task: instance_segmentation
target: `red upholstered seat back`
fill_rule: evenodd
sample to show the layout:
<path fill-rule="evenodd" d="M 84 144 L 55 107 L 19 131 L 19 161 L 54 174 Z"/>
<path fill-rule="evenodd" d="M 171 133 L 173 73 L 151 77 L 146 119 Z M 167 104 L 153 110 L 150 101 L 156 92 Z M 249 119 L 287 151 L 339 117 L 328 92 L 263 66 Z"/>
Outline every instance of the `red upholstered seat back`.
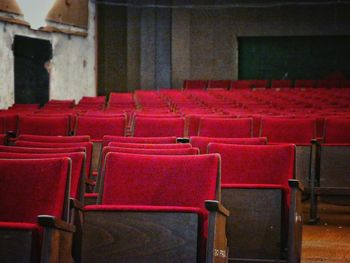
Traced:
<path fill-rule="evenodd" d="M 292 86 L 292 81 L 290 80 L 272 80 L 271 83 L 271 88 L 291 88 Z"/>
<path fill-rule="evenodd" d="M 85 159 L 86 157 L 84 152 L 59 153 L 18 153 L 4 152 L 0 152 L 0 159 L 30 159 L 34 160 L 34 159 L 57 158 L 66 157 L 71 159 L 71 177 L 70 196 L 78 200 L 83 201 L 82 194 L 83 194 L 82 183 L 85 177 L 84 164 L 85 166 Z"/>
<path fill-rule="evenodd" d="M 183 148 L 171 149 L 141 148 L 130 148 L 118 147 L 106 146 L 108 147 L 104 147 L 103 152 L 112 152 L 129 153 L 140 154 L 161 155 L 195 155 L 199 154 L 199 149 L 197 148 Z"/>
<path fill-rule="evenodd" d="M 192 147 L 190 143 L 181 143 L 163 144 L 154 144 L 148 143 L 150 144 L 134 143 L 125 143 L 115 142 L 111 142 L 110 141 L 109 146 L 117 147 L 130 148 L 139 148 L 158 149 L 173 149 L 186 148 L 190 148 Z"/>
<path fill-rule="evenodd" d="M 18 136 L 18 140 L 30 141 L 43 142 L 63 143 L 67 143 L 82 142 L 88 142 L 90 141 L 90 137 L 85 135 L 86 136 L 48 136 L 36 135 L 20 134 L 22 135 Z"/>
<path fill-rule="evenodd" d="M 115 136 L 111 136 L 107 135 L 103 137 L 103 146 L 107 146 L 109 142 L 115 142 L 130 143 L 134 143 L 153 144 L 163 144 L 176 143 L 176 138 L 175 136 L 165 137 L 133 137 Z"/>
<path fill-rule="evenodd" d="M 6 135 L 2 134 L 0 134 L 0 145 L 4 145 L 5 143 L 5 141 Z"/>
<path fill-rule="evenodd" d="M 76 135 L 88 135 L 94 140 L 102 140 L 104 135 L 110 135 L 123 136 L 125 135 L 126 121 L 126 116 L 118 117 L 111 117 L 105 116 L 107 117 L 85 116 L 80 116 L 77 121 L 75 132 Z"/>
<path fill-rule="evenodd" d="M 23 153 L 58 153 L 77 152 L 86 152 L 86 148 L 82 147 L 53 148 L 36 148 L 26 147 L 6 146 L 1 146 L 0 144 L 0 152 L 4 152 Z"/>
<path fill-rule="evenodd" d="M 245 138 L 252 137 L 252 119 L 250 118 L 243 119 L 219 118 L 212 118 L 208 117 L 208 118 L 205 117 L 200 119 L 199 129 L 198 134 L 200 136 L 214 137 L 239 138 Z"/>
<path fill-rule="evenodd" d="M 92 152 L 93 146 L 92 142 L 86 142 L 66 143 L 61 143 L 43 142 L 39 142 L 21 141 L 19 140 L 15 142 L 15 145 L 20 147 L 41 148 L 63 148 L 80 147 L 84 147 L 86 150 L 86 175 L 89 176 L 90 174 L 91 166 Z"/>
<path fill-rule="evenodd" d="M 207 87 L 208 81 L 204 80 L 184 80 L 183 87 L 183 89 L 188 89 L 205 90 Z"/>
<path fill-rule="evenodd" d="M 201 154 L 203 154 L 207 153 L 207 147 L 209 143 L 220 143 L 233 144 L 254 145 L 266 144 L 268 142 L 267 141 L 266 137 L 262 137 L 242 138 L 226 138 L 212 137 L 192 136 L 194 137 L 190 137 L 190 142 L 193 147 L 195 147 L 199 148 Z"/>
<path fill-rule="evenodd" d="M 208 89 L 224 89 L 226 90 L 230 88 L 231 82 L 230 80 L 209 80 L 208 83 Z"/>
<path fill-rule="evenodd" d="M 133 136 L 138 137 L 167 137 L 171 136 L 182 137 L 184 136 L 184 118 L 152 118 L 136 117 L 134 121 L 133 132 Z"/>
<path fill-rule="evenodd" d="M 52 215 L 58 218 L 62 218 L 64 214 L 68 216 L 68 204 L 66 204 L 67 198 L 66 185 L 69 178 L 69 165 L 70 160 L 67 158 L 54 158 L 52 159 L 20 160 L 10 160 L 0 159 L 0 169 L 1 173 L 0 180 L 0 221 L 37 223 L 37 215 Z"/>
<path fill-rule="evenodd" d="M 300 119 L 284 118 L 280 118 L 274 117 L 270 118 L 262 118 L 261 125 L 260 136 L 267 137 L 269 143 L 285 143 L 306 144 L 310 144 L 311 139 L 316 138 L 316 120 L 308 118 Z"/>
<path fill-rule="evenodd" d="M 288 179 L 292 179 L 294 176 L 294 161 L 295 147 L 293 144 L 275 145 L 237 145 L 217 143 L 210 143 L 208 147 L 208 153 L 218 153 L 221 155 L 222 163 L 222 185 L 229 184 L 268 184 L 283 185 L 287 190 L 288 186 Z"/>
<path fill-rule="evenodd" d="M 68 135 L 69 129 L 69 116 L 55 116 L 51 117 L 43 116 L 19 116 L 18 125 L 18 134 L 22 134 L 45 135 L 59 135 L 63 136 Z"/>
<path fill-rule="evenodd" d="M 329 117 L 325 119 L 324 134 L 324 142 L 327 143 L 350 143 L 350 117 L 348 118 L 336 117 Z"/>
<path fill-rule="evenodd" d="M 214 200 L 217 196 L 217 187 L 220 162 L 219 156 L 214 154 L 208 155 L 179 156 L 167 155 L 148 155 L 117 153 L 108 153 L 106 157 L 106 162 L 102 200 L 102 204 L 133 205 L 198 207 L 204 209 L 204 201 L 210 199 Z"/>

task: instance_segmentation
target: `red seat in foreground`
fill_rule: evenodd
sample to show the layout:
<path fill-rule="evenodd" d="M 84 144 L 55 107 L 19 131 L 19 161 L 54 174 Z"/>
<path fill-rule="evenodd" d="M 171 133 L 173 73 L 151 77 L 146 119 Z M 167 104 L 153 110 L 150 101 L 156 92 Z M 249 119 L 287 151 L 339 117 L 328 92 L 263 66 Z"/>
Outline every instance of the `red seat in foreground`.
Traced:
<path fill-rule="evenodd" d="M 67 158 L 53 158 L 51 159 L 23 160 L 16 160 L 0 159 L 0 181 L 0 254 L 1 262 L 9 263 L 16 262 L 72 262 L 71 252 L 72 236 L 74 229 L 74 225 L 68 224 L 69 212 L 69 204 L 68 199 L 70 176 L 70 160 Z"/>
<path fill-rule="evenodd" d="M 218 155 L 171 156 L 130 154 L 122 153 L 109 153 L 106 157 L 106 168 L 103 187 L 99 193 L 99 205 L 85 207 L 84 220 L 83 250 L 82 260 L 88 260 L 92 262 L 149 262 L 212 262 L 216 258 L 226 259 L 225 219 L 229 212 L 222 207 L 218 201 L 204 201 L 208 200 L 220 200 L 219 187 L 220 183 L 219 173 L 220 159 Z M 209 216 L 205 206 L 210 209 Z"/>
<path fill-rule="evenodd" d="M 295 146 L 291 144 L 279 145 L 235 145 L 212 143 L 208 145 L 208 153 L 220 153 L 222 162 L 222 202 L 229 209 L 232 216 L 227 222 L 227 234 L 229 245 L 229 259 L 239 263 L 241 258 L 247 262 L 263 262 L 261 261 L 266 262 L 275 262 L 281 260 L 289 262 L 301 262 L 301 233 L 302 227 L 301 194 L 302 187 L 297 180 L 293 180 L 294 174 L 294 166 Z"/>

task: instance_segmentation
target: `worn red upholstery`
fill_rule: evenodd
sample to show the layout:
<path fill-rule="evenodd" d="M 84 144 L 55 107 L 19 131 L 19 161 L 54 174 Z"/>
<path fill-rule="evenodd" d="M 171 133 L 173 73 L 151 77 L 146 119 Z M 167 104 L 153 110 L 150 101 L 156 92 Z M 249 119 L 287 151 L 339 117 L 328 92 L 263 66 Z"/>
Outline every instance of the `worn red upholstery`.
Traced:
<path fill-rule="evenodd" d="M 93 145 L 92 142 L 86 142 L 66 143 L 55 143 L 43 142 L 39 142 L 21 141 L 19 140 L 15 142 L 15 145 L 19 147 L 42 148 L 63 148 L 80 147 L 84 147 L 86 150 L 86 175 L 89 176 L 91 172 L 92 149 Z"/>
<path fill-rule="evenodd" d="M 41 154 L 48 153 L 58 153 L 77 152 L 86 152 L 86 148 L 84 147 L 77 147 L 57 148 L 38 148 L 24 147 L 8 146 L 4 146 L 0 145 L 0 152 L 4 152 L 23 153 L 43 153 Z"/>
<path fill-rule="evenodd" d="M 205 90 L 207 88 L 208 82 L 209 81 L 203 80 L 184 80 L 183 85 L 183 89 L 192 90 L 190 89 L 201 90 Z"/>
<path fill-rule="evenodd" d="M 102 140 L 103 136 L 106 135 L 125 136 L 126 120 L 126 116 L 120 117 L 111 117 L 105 116 L 107 117 L 84 116 L 81 116 L 77 118 L 77 123 L 75 131 L 75 135 L 89 135 L 92 140 Z"/>
<path fill-rule="evenodd" d="M 50 136 L 34 135 L 22 134 L 18 136 L 18 140 L 28 141 L 43 142 L 63 143 L 86 142 L 88 142 L 90 141 L 90 137 L 88 135 L 80 136 Z"/>
<path fill-rule="evenodd" d="M 329 117 L 325 119 L 324 134 L 324 142 L 327 143 L 341 144 L 342 143 L 350 143 L 350 118 L 333 117 Z"/>
<path fill-rule="evenodd" d="M 226 138 L 245 138 L 252 137 L 252 119 L 250 118 L 243 119 L 217 118 L 204 117 L 200 119 L 199 129 L 198 136 L 217 137 Z"/>
<path fill-rule="evenodd" d="M 229 89 L 231 84 L 231 80 L 209 80 L 208 83 L 208 87 L 206 88 L 211 89 L 222 89 L 227 90 Z"/>
<path fill-rule="evenodd" d="M 51 117 L 43 116 L 19 116 L 18 125 L 18 135 L 21 134 L 45 135 L 50 135 L 50 136 L 54 135 L 59 136 L 57 135 L 63 136 L 68 135 L 69 129 L 69 116 L 55 116 Z"/>
<path fill-rule="evenodd" d="M 4 134 L 0 134 L 0 145 L 4 145 L 5 143 L 6 135 Z"/>
<path fill-rule="evenodd" d="M 292 86 L 292 80 L 272 80 L 271 83 L 271 88 L 291 88 Z"/>
<path fill-rule="evenodd" d="M 18 153 L 4 152 L 0 152 L 0 159 L 30 159 L 34 160 L 34 159 L 57 158 L 66 157 L 71 159 L 71 179 L 70 192 L 70 196 L 80 201 L 83 201 L 84 184 L 83 184 L 85 177 L 85 159 L 86 157 L 84 152 L 79 152 L 57 153 Z"/>
<path fill-rule="evenodd" d="M 312 139 L 316 137 L 316 120 L 308 118 L 299 119 L 285 118 L 262 118 L 261 125 L 260 136 L 267 137 L 269 143 L 294 143 L 300 145 L 309 145 Z"/>
<path fill-rule="evenodd" d="M 103 146 L 107 146 L 110 142 L 116 142 L 129 143 L 158 144 L 163 144 L 176 143 L 176 138 L 175 136 L 165 137 L 133 137 L 115 136 L 111 136 L 107 135 L 103 137 Z"/>
<path fill-rule="evenodd" d="M 133 136 L 138 137 L 167 137 L 171 136 L 182 137 L 184 136 L 184 118 L 150 118 L 136 117 L 134 121 L 133 132 Z"/>
<path fill-rule="evenodd" d="M 158 149 L 173 149 L 186 148 L 190 148 L 192 147 L 190 143 L 182 143 L 162 144 L 155 144 L 147 143 L 149 144 L 135 143 L 125 143 L 115 142 L 111 142 L 107 145 L 110 146 L 114 147 L 133 148 L 139 148 Z"/>
<path fill-rule="evenodd" d="M 185 148 L 169 149 L 165 149 L 145 148 L 130 148 L 118 147 L 106 146 L 108 147 L 104 147 L 103 152 L 114 152 L 127 153 L 140 154 L 161 155 L 195 155 L 199 154 L 199 149 L 197 148 Z"/>
<path fill-rule="evenodd" d="M 209 137 L 197 136 L 194 136 L 190 137 L 190 144 L 194 147 L 200 148 L 199 149 L 201 154 L 206 154 L 207 152 L 207 147 L 209 143 L 215 143 L 235 144 L 252 145 L 262 145 L 267 143 L 267 138 L 265 137 L 240 138 L 229 138 Z"/>
<path fill-rule="evenodd" d="M 70 162 L 68 158 L 52 158 L 48 159 L 24 160 L 10 160 L 0 159 L 1 180 L 0 189 L 0 221 L 11 222 L 17 222 L 37 224 L 37 215 L 52 215 L 58 218 L 64 218 L 63 215 L 68 216 L 68 206 L 66 203 L 66 185 L 69 178 L 69 170 Z"/>

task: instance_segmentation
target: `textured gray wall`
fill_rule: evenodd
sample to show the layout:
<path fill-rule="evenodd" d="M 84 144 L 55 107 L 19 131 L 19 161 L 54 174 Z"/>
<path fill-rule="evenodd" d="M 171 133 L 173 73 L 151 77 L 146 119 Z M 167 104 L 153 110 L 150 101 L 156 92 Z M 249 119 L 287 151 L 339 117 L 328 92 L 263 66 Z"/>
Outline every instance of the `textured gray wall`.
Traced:
<path fill-rule="evenodd" d="M 232 4 L 232 1 L 224 0 L 164 0 L 149 0 L 141 4 L 159 4 L 166 5 L 171 2 L 175 5 L 187 5 L 192 4 L 195 8 L 146 8 L 128 7 L 126 28 L 127 36 L 127 42 L 124 49 L 127 54 L 127 79 L 126 88 L 131 91 L 137 88 L 146 89 L 157 89 L 167 87 L 180 88 L 184 79 L 236 79 L 238 74 L 238 48 L 237 37 L 248 36 L 293 36 L 350 35 L 350 4 L 317 5 L 293 5 L 264 8 L 248 8 L 240 7 L 225 9 L 200 8 L 200 5 L 225 4 Z"/>

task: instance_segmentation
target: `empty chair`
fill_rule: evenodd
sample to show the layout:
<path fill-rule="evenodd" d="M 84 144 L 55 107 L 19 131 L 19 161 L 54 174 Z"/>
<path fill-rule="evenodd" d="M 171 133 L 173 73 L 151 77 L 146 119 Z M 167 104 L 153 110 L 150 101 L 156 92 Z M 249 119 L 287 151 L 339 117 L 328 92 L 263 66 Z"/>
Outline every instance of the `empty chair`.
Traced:
<path fill-rule="evenodd" d="M 20 262 L 72 262 L 71 251 L 72 239 L 72 235 L 74 231 L 74 225 L 68 224 L 69 214 L 69 204 L 68 199 L 70 176 L 70 162 L 69 158 L 49 158 L 51 159 L 19 160 L 0 159 L 1 180 L 0 189 L 0 254 L 1 262 L 7 263 Z"/>
<path fill-rule="evenodd" d="M 186 114 L 185 119 L 185 137 L 196 136 L 198 135 L 199 126 L 200 122 L 200 119 L 205 117 L 216 118 L 233 118 L 233 117 L 229 115 L 209 114 Z"/>
<path fill-rule="evenodd" d="M 318 80 L 316 83 L 316 88 L 339 88 L 340 84 L 340 81 L 336 79 L 326 79 L 322 80 Z"/>
<path fill-rule="evenodd" d="M 103 137 L 103 146 L 107 146 L 109 142 L 115 142 L 130 143 L 134 143 L 163 144 L 176 143 L 176 138 L 175 136 L 163 137 L 133 137 L 115 136 L 111 136 L 107 135 Z"/>
<path fill-rule="evenodd" d="M 125 143 L 115 142 L 111 142 L 107 145 L 110 146 L 116 147 L 131 148 L 137 148 L 156 149 L 171 149 L 188 148 L 192 148 L 191 144 L 189 143 L 178 143 L 166 144 L 162 144 L 142 143 Z"/>
<path fill-rule="evenodd" d="M 227 90 L 229 89 L 231 84 L 231 80 L 209 80 L 208 83 L 207 88 L 210 89 L 220 89 Z"/>
<path fill-rule="evenodd" d="M 297 88 L 314 88 L 316 84 L 316 81 L 314 80 L 295 80 L 294 87 Z"/>
<path fill-rule="evenodd" d="M 301 262 L 301 243 L 302 217 L 300 200 L 302 187 L 297 180 L 291 180 L 294 176 L 294 163 L 295 145 L 237 145 L 214 143 L 210 143 L 208 147 L 208 153 L 219 153 L 222 161 L 222 201 L 224 206 L 228 208 L 232 217 L 227 220 L 227 235 L 229 247 L 229 261 L 238 262 L 242 261 L 247 262 L 275 262 L 281 260 L 292 262 Z"/>
<path fill-rule="evenodd" d="M 350 118 L 334 117 L 329 117 L 325 119 L 324 134 L 324 141 L 316 143 L 317 150 L 315 151 L 317 155 L 317 161 L 316 166 L 311 176 L 311 196 L 310 219 L 310 223 L 315 223 L 318 221 L 317 200 L 317 196 L 321 196 L 323 201 L 325 201 L 341 205 L 350 205 L 350 180 L 349 176 L 350 164 Z"/>
<path fill-rule="evenodd" d="M 271 88 L 292 88 L 293 85 L 292 80 L 271 80 Z"/>
<path fill-rule="evenodd" d="M 0 134 L 0 145 L 4 145 L 6 141 L 6 135 L 4 134 Z"/>
<path fill-rule="evenodd" d="M 200 119 L 199 127 L 198 136 L 214 137 L 239 138 L 245 138 L 252 137 L 252 119 L 248 118 L 243 119 L 219 118 L 215 118 L 205 117 Z"/>
<path fill-rule="evenodd" d="M 184 137 L 184 118 L 150 118 L 136 117 L 132 129 L 132 135 L 135 137 L 170 137 L 168 136 Z"/>
<path fill-rule="evenodd" d="M 59 143 L 45 142 L 41 142 L 21 141 L 19 140 L 15 142 L 15 146 L 21 147 L 40 148 L 53 148 L 51 149 L 60 148 L 83 147 L 86 149 L 86 175 L 89 179 L 91 175 L 91 170 L 92 152 L 92 148 L 93 146 L 91 142 L 85 142 L 65 143 Z"/>
<path fill-rule="evenodd" d="M 8 146 L 4 146 L 0 145 L 0 152 L 4 152 L 23 153 L 58 153 L 77 152 L 86 152 L 86 148 L 84 147 L 77 147 L 57 148 L 38 148 L 24 147 Z"/>
<path fill-rule="evenodd" d="M 28 141 L 43 142 L 63 143 L 65 142 L 67 143 L 72 142 L 70 143 L 79 142 L 89 142 L 90 140 L 90 136 L 84 135 L 86 136 L 50 136 L 34 135 L 22 134 L 18 136 L 18 140 Z"/>
<path fill-rule="evenodd" d="M 266 137 L 262 137 L 242 138 L 227 138 L 211 137 L 197 136 L 194 136 L 190 137 L 190 144 L 194 147 L 199 148 L 201 154 L 206 154 L 207 152 L 207 147 L 209 143 L 219 143 L 234 144 L 255 145 L 262 145 L 267 143 L 267 141 Z"/>
<path fill-rule="evenodd" d="M 183 85 L 183 89 L 186 90 L 205 90 L 207 88 L 208 82 L 209 81 L 203 80 L 184 80 Z"/>
<path fill-rule="evenodd" d="M 23 134 L 42 135 L 47 135 L 64 136 L 68 135 L 69 129 L 69 116 L 55 116 L 51 117 L 37 116 L 19 116 L 18 123 L 17 135 Z"/>
<path fill-rule="evenodd" d="M 288 118 L 266 117 L 262 118 L 261 125 L 260 136 L 267 137 L 268 143 L 292 143 L 296 145 L 296 178 L 301 181 L 306 188 L 306 192 L 308 192 L 310 184 L 309 182 L 310 178 L 311 166 L 315 160 L 311 158 L 311 140 L 316 138 L 316 120 L 311 118 L 300 118 L 296 119 Z"/>
<path fill-rule="evenodd" d="M 96 172 L 98 168 L 98 162 L 102 147 L 102 140 L 105 135 L 125 136 L 126 124 L 126 115 L 122 116 L 106 116 L 102 117 L 90 116 L 80 116 L 77 121 L 74 134 L 78 136 L 86 135 L 90 136 L 93 143 L 92 162 L 92 171 Z"/>
<path fill-rule="evenodd" d="M 84 214 L 84 229 L 82 255 L 83 262 L 144 262 L 205 262 L 205 254 L 208 262 L 213 262 L 214 258 L 225 260 L 227 251 L 225 234 L 219 237 L 218 232 L 225 233 L 225 218 L 228 213 L 218 201 L 207 201 L 205 206 L 205 200 L 219 200 L 219 175 L 220 159 L 218 155 L 171 156 L 113 153 L 107 153 L 103 187 L 99 193 L 98 205 L 86 206 Z M 205 207 L 210 209 L 209 216 Z"/>
<path fill-rule="evenodd" d="M 231 82 L 231 88 L 229 88 L 233 90 L 238 89 L 250 89 L 252 88 L 252 84 L 251 81 L 247 80 L 236 80 Z"/>

